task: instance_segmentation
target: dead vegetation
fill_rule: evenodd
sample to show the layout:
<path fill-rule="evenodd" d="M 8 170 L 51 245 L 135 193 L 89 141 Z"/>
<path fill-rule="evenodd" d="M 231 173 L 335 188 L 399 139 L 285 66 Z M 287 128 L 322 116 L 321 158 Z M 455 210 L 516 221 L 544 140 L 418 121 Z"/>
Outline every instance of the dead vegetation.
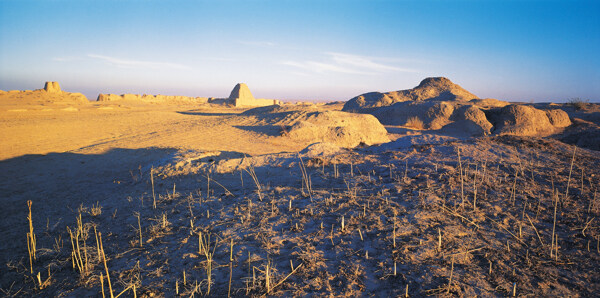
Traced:
<path fill-rule="evenodd" d="M 79 208 L 69 226 L 35 236 L 33 229 L 37 222 L 34 205 L 22 230 L 27 230 L 28 248 L 16 253 L 3 270 L 2 291 L 5 296 L 174 296 L 298 296 L 313 295 L 358 296 L 362 295 L 397 296 L 592 296 L 599 291 L 600 232 L 599 157 L 597 152 L 580 149 L 549 140 L 503 136 L 410 147 L 406 149 L 382 151 L 359 149 L 318 157 L 294 156 L 283 166 L 256 165 L 224 174 L 210 172 L 180 176 L 164 176 L 157 167 L 145 174 L 138 198 L 129 200 L 117 212 L 110 202 Z"/>

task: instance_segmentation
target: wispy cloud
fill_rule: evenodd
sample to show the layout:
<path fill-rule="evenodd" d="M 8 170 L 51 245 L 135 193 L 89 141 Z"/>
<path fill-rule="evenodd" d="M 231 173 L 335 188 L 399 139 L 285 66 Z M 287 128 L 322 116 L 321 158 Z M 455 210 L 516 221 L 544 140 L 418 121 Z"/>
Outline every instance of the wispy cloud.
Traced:
<path fill-rule="evenodd" d="M 81 60 L 81 58 L 79 57 L 54 57 L 53 56 L 52 61 L 61 62 L 68 62 L 72 61 Z"/>
<path fill-rule="evenodd" d="M 310 60 L 302 61 L 282 61 L 281 64 L 302 69 L 306 71 L 311 71 L 317 73 L 326 73 L 331 72 L 347 74 L 374 75 L 392 72 L 417 72 L 417 70 L 390 65 L 381 63 L 391 59 L 364 56 L 342 53 L 328 52 L 324 53 L 327 57 L 321 61 L 314 61 Z"/>
<path fill-rule="evenodd" d="M 272 47 L 277 46 L 277 43 L 268 41 L 239 41 L 240 44 L 251 46 L 264 47 Z"/>
<path fill-rule="evenodd" d="M 353 69 L 344 67 L 340 65 L 330 63 L 326 63 L 313 61 L 304 61 L 300 62 L 292 61 L 282 61 L 281 64 L 298 68 L 304 70 L 319 73 L 335 72 L 339 73 L 352 74 L 373 74 Z"/>
<path fill-rule="evenodd" d="M 123 68 L 139 68 L 162 69 L 166 68 L 177 69 L 189 69 L 189 67 L 184 65 L 166 62 L 142 61 L 140 60 L 124 59 L 94 54 L 88 54 L 87 57 L 100 60 L 108 63 L 115 66 Z"/>

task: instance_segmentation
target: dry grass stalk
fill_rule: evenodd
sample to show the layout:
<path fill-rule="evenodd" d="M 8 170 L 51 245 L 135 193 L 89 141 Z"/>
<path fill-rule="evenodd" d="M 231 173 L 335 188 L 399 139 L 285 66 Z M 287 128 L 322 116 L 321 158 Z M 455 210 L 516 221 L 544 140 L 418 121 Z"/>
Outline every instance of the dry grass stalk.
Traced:
<path fill-rule="evenodd" d="M 81 213 L 78 214 L 77 221 L 77 228 L 74 234 L 70 227 L 67 228 L 70 236 L 72 247 L 72 253 L 71 255 L 72 259 L 73 267 L 78 269 L 82 277 L 89 275 L 91 265 L 88 258 L 86 240 L 87 236 L 87 232 L 84 230 L 82 222 Z"/>
<path fill-rule="evenodd" d="M 104 285 L 104 277 L 102 272 L 100 275 L 101 288 L 102 296 L 104 298 L 105 298 Z"/>
<path fill-rule="evenodd" d="M 211 290 L 212 280 L 212 265 L 214 253 L 216 249 L 216 244 L 212 246 L 212 253 L 211 250 L 211 234 L 202 234 L 202 232 L 199 232 L 199 253 L 204 255 L 206 259 L 207 263 L 206 267 L 207 279 L 207 295 L 209 295 Z"/>
<path fill-rule="evenodd" d="M 229 196 L 233 196 L 235 195 L 224 186 L 217 181 L 212 178 L 211 179 L 209 175 L 204 176 L 208 179 L 207 186 L 208 187 L 210 186 L 210 182 L 212 182 L 216 184 L 221 187 L 225 191 L 225 195 Z M 243 186 L 243 182 L 242 183 L 242 188 Z M 207 192 L 208 194 L 208 189 Z M 243 181 L 243 177 L 242 180 Z"/>
<path fill-rule="evenodd" d="M 573 167 L 575 155 L 577 147 L 575 145 L 573 152 L 572 159 L 571 161 L 569 174 L 567 184 L 565 195 L 565 199 L 568 200 L 568 196 L 570 183 Z"/>
<path fill-rule="evenodd" d="M 140 247 L 143 247 L 142 234 L 141 224 L 140 219 L 140 214 L 136 212 L 135 215 L 137 217 L 138 223 L 139 240 Z"/>
<path fill-rule="evenodd" d="M 232 272 L 233 264 L 231 261 L 229 264 L 229 275 L 228 292 L 228 297 L 231 297 L 231 292 L 232 276 Z"/>
<path fill-rule="evenodd" d="M 94 231 L 96 242 L 97 254 L 98 260 L 100 260 L 102 259 L 101 255 L 99 242 L 98 235 L 95 224 L 94 226 Z"/>
<path fill-rule="evenodd" d="M 543 248 L 544 244 L 541 238 L 539 232 L 538 234 L 538 230 L 537 230 L 529 216 L 530 215 L 525 214 L 534 230 L 535 231 L 538 238 Z"/>
<path fill-rule="evenodd" d="M 449 279 L 448 283 L 447 292 L 448 293 L 450 292 L 452 280 L 453 274 L 454 260 L 454 256 L 452 256 L 451 263 L 451 270 Z"/>
<path fill-rule="evenodd" d="M 422 120 L 419 117 L 416 116 L 408 118 L 406 123 L 405 126 L 408 127 L 421 130 L 424 129 L 424 124 Z"/>
<path fill-rule="evenodd" d="M 95 207 L 92 203 L 92 207 L 91 207 L 88 212 L 90 215 L 95 217 L 101 215 L 102 211 L 102 206 L 99 205 L 99 201 L 98 203 L 97 201 Z"/>
<path fill-rule="evenodd" d="M 153 166 L 150 171 L 151 177 L 152 192 L 153 198 L 153 208 L 156 209 L 156 200 L 154 184 L 153 174 L 154 168 L 153 170 Z"/>
<path fill-rule="evenodd" d="M 257 188 L 257 193 L 259 197 L 259 200 L 262 201 L 262 196 L 261 191 L 262 189 L 256 174 L 254 168 L 251 166 L 244 170 L 250 175 L 254 182 Z"/>
<path fill-rule="evenodd" d="M 294 268 L 292 264 L 292 271 L 271 288 L 271 291 L 280 285 L 292 275 L 300 268 L 302 267 L 303 263 L 301 263 L 301 264 Z"/>
<path fill-rule="evenodd" d="M 302 176 L 302 191 L 304 195 L 304 190 L 305 188 L 312 202 L 312 186 L 311 179 L 307 172 L 306 168 L 301 157 L 299 153 L 298 152 L 298 156 L 300 160 L 300 164 L 299 165 L 301 170 Z"/>
<path fill-rule="evenodd" d="M 108 270 L 106 258 L 104 249 L 103 248 L 101 233 L 98 233 L 100 246 L 100 250 L 102 255 L 102 260 L 105 268 L 106 276 L 109 288 L 109 290 L 111 298 L 114 298 L 113 290 L 112 289 L 112 285 L 110 279 L 109 270 Z"/>
<path fill-rule="evenodd" d="M 27 219 L 28 219 L 29 227 L 29 231 L 27 234 L 27 242 L 30 265 L 31 274 L 33 274 L 33 271 L 32 266 L 33 260 L 36 260 L 36 237 L 33 231 L 32 216 L 31 208 L 32 204 L 32 200 L 28 200 L 27 203 L 29 211 Z"/>
<path fill-rule="evenodd" d="M 463 170 L 460 152 L 460 148 L 458 148 L 458 154 L 459 168 L 459 172 L 461 187 L 461 206 L 464 206 L 465 199 L 464 196 L 464 185 Z"/>
<path fill-rule="evenodd" d="M 557 209 L 558 199 L 559 201 L 558 193 L 555 193 L 554 200 L 555 201 L 554 208 L 553 222 L 552 237 L 551 248 L 550 253 L 550 257 L 552 257 L 556 240 L 555 239 L 556 220 Z"/>
<path fill-rule="evenodd" d="M 442 247 L 442 237 L 440 228 L 438 228 L 438 250 L 441 251 Z"/>

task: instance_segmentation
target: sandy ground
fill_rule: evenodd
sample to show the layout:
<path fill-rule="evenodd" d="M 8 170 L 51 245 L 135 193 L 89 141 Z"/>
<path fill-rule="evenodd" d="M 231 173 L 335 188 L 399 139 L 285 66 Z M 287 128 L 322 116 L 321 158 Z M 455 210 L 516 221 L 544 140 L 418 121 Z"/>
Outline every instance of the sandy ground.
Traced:
<path fill-rule="evenodd" d="M 0 266 L 0 288 L 5 296 L 101 296 L 102 290 L 109 291 L 105 272 L 109 271 L 114 293 L 133 296 L 133 285 L 140 296 L 206 295 L 219 296 L 305 295 L 368 296 L 430 296 L 592 296 L 600 291 L 600 194 L 600 154 L 596 151 L 569 146 L 554 139 L 507 137 L 464 139 L 388 126 L 392 142 L 378 146 L 339 151 L 326 147 L 302 151 L 308 144 L 279 137 L 280 128 L 264 125 L 251 116 L 240 116 L 241 110 L 212 106 L 123 104 L 119 103 L 68 104 L 4 103 L 0 107 Z M 27 242 L 27 201 L 32 200 L 32 219 L 37 241 L 37 256 L 30 267 Z M 108 270 L 98 256 L 95 229 L 101 232 Z M 76 234 L 78 216 L 81 220 L 81 236 L 72 243 L 67 226 Z M 73 262 L 79 258 L 85 271 Z M 329 106 L 322 109 L 338 109 L 342 106 Z"/>
<path fill-rule="evenodd" d="M 102 153 L 112 148 L 135 149 L 152 147 L 193 149 L 198 150 L 228 150 L 246 153 L 250 155 L 299 150 L 301 145 L 278 142 L 268 139 L 269 135 L 245 127 L 254 123 L 251 119 L 235 117 L 241 110 L 214 106 L 198 109 L 190 105 L 173 106 L 169 105 L 136 105 L 94 104 L 88 105 L 22 106 L 2 109 L 0 116 L 0 137 L 3 141 L 0 150 L 0 159 L 6 159 L 29 154 L 45 154 L 53 152 L 68 152 L 86 154 Z"/>

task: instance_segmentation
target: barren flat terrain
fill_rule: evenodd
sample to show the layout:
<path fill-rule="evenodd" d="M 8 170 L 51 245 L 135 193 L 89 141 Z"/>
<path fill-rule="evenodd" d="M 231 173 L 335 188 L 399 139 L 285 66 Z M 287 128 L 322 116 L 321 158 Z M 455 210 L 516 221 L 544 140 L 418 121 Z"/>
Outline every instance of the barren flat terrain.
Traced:
<path fill-rule="evenodd" d="M 215 104 L 119 102 L 46 102 L 26 97 L 20 101 L 4 100 L 0 106 L 0 208 L 1 269 L 0 288 L 6 296 L 97 296 L 115 294 L 149 296 L 197 295 L 222 296 L 302 295 L 453 296 L 592 296 L 600 290 L 600 239 L 599 152 L 559 141 L 586 144 L 578 135 L 597 135 L 597 105 L 576 110 L 569 106 L 537 105 L 537 109 L 564 110 L 571 124 L 540 137 L 493 133 L 476 136 L 464 134 L 468 126 L 452 117 L 429 120 L 433 124 L 391 123 L 384 128 L 372 115 L 341 112 L 345 103 L 312 105 L 285 104 L 251 109 Z M 508 108 L 483 108 L 497 132 L 501 123 L 494 120 Z M 455 121 L 440 129 L 430 129 L 442 121 Z M 374 114 L 385 123 L 388 114 Z"/>
<path fill-rule="evenodd" d="M 112 148 L 135 149 L 151 147 L 172 148 L 183 148 L 199 150 L 226 150 L 246 153 L 251 155 L 287 151 L 296 151 L 302 149 L 301 144 L 293 144 L 269 140 L 269 130 L 264 133 L 246 128 L 253 120 L 235 116 L 244 110 L 240 109 L 224 108 L 217 106 L 198 108 L 188 105 L 141 105 L 96 104 L 92 105 L 63 105 L 4 107 L 0 116 L 0 136 L 3 140 L 0 152 L 1 160 L 28 154 L 46 154 L 52 152 L 101 153 Z"/>

